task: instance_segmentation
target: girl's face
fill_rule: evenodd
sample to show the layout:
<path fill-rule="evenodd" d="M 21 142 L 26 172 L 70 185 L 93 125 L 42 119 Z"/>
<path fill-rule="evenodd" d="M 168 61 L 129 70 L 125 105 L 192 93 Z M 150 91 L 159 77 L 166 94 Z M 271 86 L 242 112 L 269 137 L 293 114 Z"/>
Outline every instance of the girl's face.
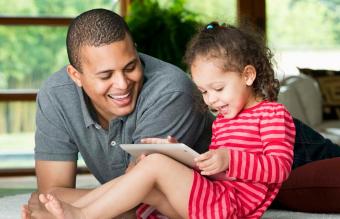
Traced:
<path fill-rule="evenodd" d="M 256 105 L 256 99 L 252 87 L 251 87 L 256 76 L 256 72 L 254 66 L 248 65 L 245 67 L 244 72 L 224 71 L 223 62 L 221 59 L 215 58 L 209 58 L 197 56 L 191 66 L 191 72 L 193 80 L 202 94 L 205 102 L 209 107 L 216 110 L 226 118 L 231 119 L 238 115 L 243 109 Z"/>

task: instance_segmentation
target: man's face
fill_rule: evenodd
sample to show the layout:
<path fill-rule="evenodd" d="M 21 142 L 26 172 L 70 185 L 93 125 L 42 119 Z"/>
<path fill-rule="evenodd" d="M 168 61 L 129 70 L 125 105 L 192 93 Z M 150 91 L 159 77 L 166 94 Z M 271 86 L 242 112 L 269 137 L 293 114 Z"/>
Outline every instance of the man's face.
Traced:
<path fill-rule="evenodd" d="M 81 73 L 73 68 L 74 72 L 72 75 L 72 69 L 72 65 L 68 70 L 71 77 L 79 86 L 81 86 L 90 98 L 97 112 L 102 119 L 109 121 L 117 117 L 128 115 L 134 110 L 140 89 L 141 89 L 143 81 L 143 70 L 141 62 L 130 37 L 126 36 L 124 40 L 111 43 L 111 44 L 98 47 L 90 46 L 85 46 L 81 48 L 80 53 L 82 71 Z"/>

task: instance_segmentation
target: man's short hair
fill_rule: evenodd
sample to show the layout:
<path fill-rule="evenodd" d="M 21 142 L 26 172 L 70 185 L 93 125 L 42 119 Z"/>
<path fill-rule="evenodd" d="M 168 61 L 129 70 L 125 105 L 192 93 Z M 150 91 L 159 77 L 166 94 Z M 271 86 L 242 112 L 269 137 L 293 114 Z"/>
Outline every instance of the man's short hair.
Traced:
<path fill-rule="evenodd" d="M 74 19 L 71 23 L 69 27 L 66 40 L 67 50 L 69 61 L 71 65 L 79 71 L 81 71 L 81 56 L 80 51 L 83 46 L 93 46 L 97 47 L 110 44 L 117 41 L 123 40 L 127 34 L 131 37 L 130 31 L 126 23 L 123 18 L 114 12 L 109 10 L 103 9 L 92 9 L 81 14 Z"/>

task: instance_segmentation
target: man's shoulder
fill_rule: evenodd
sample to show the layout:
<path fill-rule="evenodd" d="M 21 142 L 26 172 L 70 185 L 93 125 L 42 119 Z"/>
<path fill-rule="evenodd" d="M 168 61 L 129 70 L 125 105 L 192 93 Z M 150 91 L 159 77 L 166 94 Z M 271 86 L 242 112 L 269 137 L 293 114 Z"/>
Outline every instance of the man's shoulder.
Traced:
<path fill-rule="evenodd" d="M 59 70 L 47 78 L 43 83 L 39 90 L 38 94 L 38 98 L 40 102 L 49 99 L 49 101 L 52 101 L 61 100 L 57 102 L 64 102 L 75 101 L 75 98 L 78 98 L 76 86 L 75 84 L 68 75 L 66 69 L 66 67 L 64 67 Z"/>
<path fill-rule="evenodd" d="M 149 89 L 153 91 L 153 92 L 158 91 L 163 93 L 166 92 L 180 91 L 185 92 L 189 91 L 192 92 L 193 83 L 186 73 L 178 67 L 174 65 L 153 57 L 141 53 L 141 58 L 144 64 L 144 73 L 145 81 L 143 89 Z"/>
<path fill-rule="evenodd" d="M 66 66 L 62 68 L 48 77 L 43 83 L 40 89 L 40 91 L 54 91 L 59 88 L 63 88 L 61 90 L 66 87 L 69 86 L 75 86 L 74 82 L 72 81 L 68 75 L 66 70 Z"/>

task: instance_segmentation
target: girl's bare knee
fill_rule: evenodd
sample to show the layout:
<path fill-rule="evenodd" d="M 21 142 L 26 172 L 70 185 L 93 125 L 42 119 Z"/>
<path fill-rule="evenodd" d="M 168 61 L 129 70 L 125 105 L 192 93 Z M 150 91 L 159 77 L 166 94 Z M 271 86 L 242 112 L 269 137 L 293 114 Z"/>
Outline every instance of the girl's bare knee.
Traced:
<path fill-rule="evenodd" d="M 158 153 L 155 153 L 151 154 L 142 159 L 137 165 L 148 170 L 145 171 L 150 171 L 152 172 L 160 170 L 161 171 L 163 171 L 167 164 L 174 161 L 172 159 L 164 155 Z"/>

